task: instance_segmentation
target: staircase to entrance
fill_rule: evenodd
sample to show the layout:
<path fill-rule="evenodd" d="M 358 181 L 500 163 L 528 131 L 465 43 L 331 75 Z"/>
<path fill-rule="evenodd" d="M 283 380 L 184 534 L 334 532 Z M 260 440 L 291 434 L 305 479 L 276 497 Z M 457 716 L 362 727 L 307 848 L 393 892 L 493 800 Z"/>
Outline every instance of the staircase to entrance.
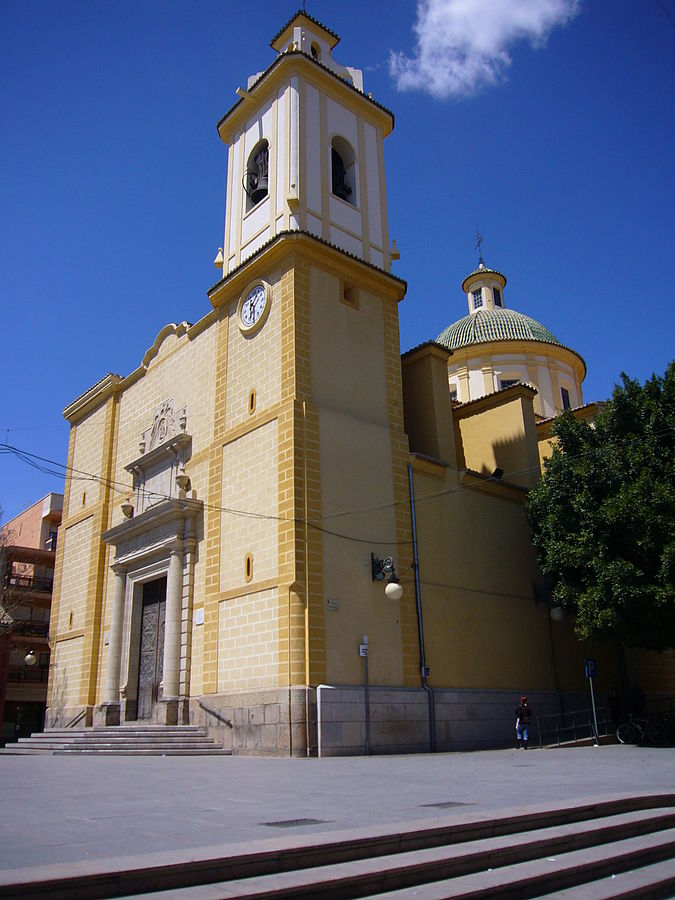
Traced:
<path fill-rule="evenodd" d="M 180 755 L 190 756 L 199 755 L 230 755 L 231 751 L 216 742 L 203 727 L 186 725 L 172 726 L 144 725 L 125 725 L 115 727 L 90 727 L 82 729 L 55 729 L 33 734 L 1 749 L 0 754 L 38 754 L 55 755 L 78 754 L 157 756 Z"/>

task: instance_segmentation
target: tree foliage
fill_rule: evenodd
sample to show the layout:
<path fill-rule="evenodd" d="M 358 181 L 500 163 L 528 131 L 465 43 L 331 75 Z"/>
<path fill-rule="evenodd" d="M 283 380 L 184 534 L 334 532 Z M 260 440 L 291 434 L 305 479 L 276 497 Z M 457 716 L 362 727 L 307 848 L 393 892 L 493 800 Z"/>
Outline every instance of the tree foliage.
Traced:
<path fill-rule="evenodd" d="M 664 376 L 653 376 L 643 386 L 624 375 L 593 424 L 578 419 L 569 410 L 555 421 L 553 431 L 558 443 L 545 466 L 543 478 L 528 496 L 527 511 L 540 564 L 547 580 L 553 604 L 574 614 L 578 636 L 590 639 L 613 637 L 626 645 L 659 650 L 675 646 L 675 362 L 670 364 Z"/>

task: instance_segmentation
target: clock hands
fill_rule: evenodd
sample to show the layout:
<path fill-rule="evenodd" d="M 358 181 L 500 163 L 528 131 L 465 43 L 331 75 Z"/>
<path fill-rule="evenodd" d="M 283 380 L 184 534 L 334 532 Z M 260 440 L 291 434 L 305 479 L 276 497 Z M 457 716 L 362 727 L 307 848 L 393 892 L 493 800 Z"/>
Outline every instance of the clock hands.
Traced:
<path fill-rule="evenodd" d="M 261 319 L 265 312 L 267 304 L 267 293 L 265 289 L 262 285 L 256 285 L 244 299 L 240 310 L 240 314 L 242 325 L 248 329 L 253 327 Z"/>

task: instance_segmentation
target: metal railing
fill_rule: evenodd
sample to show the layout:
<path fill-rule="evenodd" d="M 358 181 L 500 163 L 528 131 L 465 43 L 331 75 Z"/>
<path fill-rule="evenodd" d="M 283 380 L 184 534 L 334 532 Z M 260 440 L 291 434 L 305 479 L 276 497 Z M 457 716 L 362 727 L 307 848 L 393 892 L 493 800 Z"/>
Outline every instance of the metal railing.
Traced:
<path fill-rule="evenodd" d="M 11 633 L 15 635 L 25 635 L 40 636 L 47 637 L 49 630 L 49 622 L 41 621 L 32 621 L 29 619 L 15 619 L 12 620 L 11 629 Z"/>
<path fill-rule="evenodd" d="M 219 712 L 213 708 L 204 703 L 199 697 L 197 700 L 199 706 L 212 716 L 226 725 L 231 728 L 233 727 L 232 721 L 224 716 Z"/>
<path fill-rule="evenodd" d="M 65 728 L 69 728 L 73 727 L 85 716 L 86 712 L 86 708 L 84 708 L 79 712 L 63 727 Z"/>
<path fill-rule="evenodd" d="M 49 670 L 49 666 L 39 667 L 29 667 L 25 665 L 9 665 L 7 672 L 7 678 L 8 682 L 17 683 L 42 683 L 46 684 L 48 682 Z"/>
<path fill-rule="evenodd" d="M 53 588 L 53 578 L 40 576 L 34 576 L 11 574 L 5 580 L 5 585 L 6 589 L 11 589 L 44 593 L 51 593 Z"/>
<path fill-rule="evenodd" d="M 572 743 L 596 739 L 592 709 L 585 709 L 536 717 L 539 743 L 539 747 Z M 606 708 L 598 707 L 596 711 L 598 724 L 598 737 L 606 736 L 616 730 L 608 717 Z"/>

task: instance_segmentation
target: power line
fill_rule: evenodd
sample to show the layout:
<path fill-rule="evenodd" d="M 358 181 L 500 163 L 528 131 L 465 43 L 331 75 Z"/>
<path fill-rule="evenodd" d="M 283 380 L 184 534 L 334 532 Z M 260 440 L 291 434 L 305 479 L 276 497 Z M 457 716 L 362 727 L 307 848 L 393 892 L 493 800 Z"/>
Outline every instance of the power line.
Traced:
<path fill-rule="evenodd" d="M 657 4 L 660 6 L 664 13 L 670 21 L 673 26 L 675 26 L 675 20 L 670 13 L 662 1 L 663 0 L 656 0 Z"/>
<path fill-rule="evenodd" d="M 129 495 L 134 490 L 133 485 L 95 475 L 21 449 L 5 443 L 0 443 L 0 454 L 11 454 L 38 471 L 64 480 L 69 471 L 72 479 L 97 483 L 119 494 Z M 412 541 L 386 540 L 360 538 L 332 530 L 302 517 L 288 517 L 218 506 L 202 501 L 204 509 L 237 517 L 289 523 L 307 527 L 326 535 L 357 543 L 376 545 L 412 544 Z M 432 493 L 417 495 L 416 505 L 456 493 L 483 489 L 487 483 L 498 483 L 505 480 L 539 471 L 539 466 L 531 466 L 505 473 L 499 482 L 491 481 L 478 476 L 474 482 L 449 487 Z M 380 511 L 392 510 L 401 505 L 409 503 L 409 499 L 405 498 L 398 501 L 321 516 L 322 521 Z M 640 435 L 629 435 L 621 441 L 609 442 L 578 454 L 571 454 L 566 457 L 571 460 L 579 460 L 595 455 L 606 454 L 615 450 L 635 439 L 640 439 Z M 150 491 L 145 493 L 149 499 L 158 502 L 171 499 L 169 495 L 159 492 Z M 675 431 L 674 427 L 669 426 L 653 432 L 655 438 Z"/>
<path fill-rule="evenodd" d="M 133 486 L 85 472 L 6 444 L 0 444 L 0 454 L 11 454 L 41 472 L 64 478 L 69 471 L 72 478 L 94 482 L 111 489 L 116 493 L 127 495 L 133 491 Z M 218 506 L 203 501 L 204 509 L 239 517 L 279 522 L 304 526 L 327 535 L 357 543 L 386 546 L 394 544 L 411 544 L 413 541 L 401 541 L 394 537 L 390 540 L 359 538 L 325 528 L 310 520 L 305 521 L 303 517 L 288 517 Z M 170 499 L 169 495 L 160 492 L 149 491 L 145 494 L 149 500 L 159 502 Z M 40 463 L 47 463 L 51 466 L 57 466 L 60 471 L 55 471 Z M 397 504 L 390 504 L 391 508 Z"/>

